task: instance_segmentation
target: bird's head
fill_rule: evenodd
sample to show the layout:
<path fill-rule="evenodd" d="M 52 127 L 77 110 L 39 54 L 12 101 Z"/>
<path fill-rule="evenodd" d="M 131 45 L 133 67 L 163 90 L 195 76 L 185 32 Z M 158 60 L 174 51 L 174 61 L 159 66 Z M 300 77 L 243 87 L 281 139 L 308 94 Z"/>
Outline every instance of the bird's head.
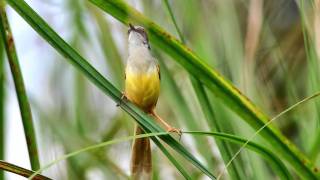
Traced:
<path fill-rule="evenodd" d="M 149 48 L 150 50 L 150 47 L 147 34 L 144 28 L 140 26 L 133 26 L 130 22 L 129 24 L 128 35 L 128 39 L 129 45 L 139 46 L 143 46 Z"/>

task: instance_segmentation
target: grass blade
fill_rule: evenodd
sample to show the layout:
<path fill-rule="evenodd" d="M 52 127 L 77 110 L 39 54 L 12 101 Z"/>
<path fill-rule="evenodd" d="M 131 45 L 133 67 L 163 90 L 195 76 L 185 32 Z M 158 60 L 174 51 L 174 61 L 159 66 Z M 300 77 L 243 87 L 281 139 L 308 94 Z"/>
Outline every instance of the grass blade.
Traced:
<path fill-rule="evenodd" d="M 190 75 L 190 79 L 194 90 L 201 107 L 202 110 L 205 116 L 209 126 L 211 130 L 215 130 L 219 132 L 221 132 L 220 124 L 219 123 L 216 119 L 213 110 L 213 108 L 208 99 L 208 97 L 204 88 L 204 87 L 199 80 L 191 76 Z M 230 147 L 223 141 L 221 142 L 217 142 L 218 148 L 221 154 L 224 161 L 227 162 L 232 158 L 232 153 Z M 165 7 L 166 7 L 169 13 L 170 17 L 179 36 L 179 38 L 183 44 L 187 44 L 182 34 L 180 29 L 177 24 L 176 20 L 169 3 L 168 0 L 164 0 Z M 232 164 L 228 170 L 232 179 L 240 179 L 244 175 L 240 172 L 243 172 L 241 166 L 236 162 Z M 176 92 L 178 91 L 173 91 Z"/>
<path fill-rule="evenodd" d="M 268 122 L 270 118 L 259 109 L 245 96 L 227 80 L 226 80 L 214 70 L 207 65 L 194 53 L 191 50 L 184 46 L 177 40 L 159 26 L 121 0 L 88 0 L 123 23 L 128 24 L 129 21 L 139 24 L 147 28 L 150 35 L 150 41 L 162 49 L 171 56 L 191 74 L 198 79 L 210 89 L 215 94 L 231 109 L 239 115 L 252 127 L 256 130 L 264 126 L 266 122 Z M 277 129 L 272 126 L 269 126 L 263 130 L 260 135 L 266 139 L 298 173 L 302 178 L 317 179 L 317 173 L 313 171 L 313 165 L 307 157 Z"/>
<path fill-rule="evenodd" d="M 192 179 L 182 165 L 179 164 L 179 163 L 170 153 L 161 143 L 157 138 L 153 137 L 150 138 L 153 140 L 153 141 L 158 147 L 167 157 L 174 165 L 184 177 L 186 179 L 190 180 Z"/>
<path fill-rule="evenodd" d="M 62 55 L 73 65 L 80 71 L 99 88 L 114 101 L 117 102 L 121 101 L 121 92 L 117 89 L 94 68 L 59 36 L 39 15 L 35 12 L 22 0 L 7 0 L 10 6 L 14 8 L 33 28 Z M 143 112 L 136 106 L 129 102 L 126 101 L 121 103 L 120 107 L 130 114 L 144 130 L 145 132 L 150 133 L 161 132 L 164 130 L 155 124 L 153 119 Z M 213 179 L 215 178 L 213 174 L 206 168 L 189 152 L 180 144 L 169 135 L 159 137 L 182 156 L 188 160 L 196 167 L 204 173 L 209 177 Z"/>
<path fill-rule="evenodd" d="M 110 145 L 127 141 L 137 138 L 141 138 L 145 137 L 156 138 L 155 136 L 162 136 L 168 134 L 167 132 L 164 132 L 160 133 L 154 133 L 144 134 L 126 137 L 108 141 L 97 144 L 80 149 L 81 150 L 74 151 L 68 154 L 64 155 L 57 159 L 49 163 L 39 170 L 37 171 L 31 176 L 28 178 L 30 179 L 37 174 L 47 169 L 61 161 L 75 156 L 80 154 L 81 153 L 94 150 L 105 147 Z M 278 158 L 271 152 L 265 148 L 255 143 L 251 142 L 247 143 L 247 148 L 252 150 L 256 152 L 266 159 L 277 173 L 281 179 L 292 179 L 292 178 L 288 171 L 280 159 Z M 188 134 L 197 135 L 214 136 L 217 138 L 224 140 L 230 141 L 230 142 L 239 144 L 241 145 L 248 141 L 246 140 L 233 135 L 222 133 L 207 132 L 197 131 L 185 131 L 187 132 L 182 132 Z"/>
<path fill-rule="evenodd" d="M 56 164 L 63 160 L 73 157 L 82 153 L 94 150 L 111 145 L 127 141 L 132 140 L 139 138 L 159 136 L 166 135 L 169 133 L 167 132 L 162 132 L 158 133 L 153 133 L 137 135 L 126 137 L 120 138 L 113 140 L 108 141 L 96 144 L 80 149 L 64 155 L 49 163 L 44 166 L 32 174 L 28 179 L 30 179 L 30 180 L 38 174 Z"/>
<path fill-rule="evenodd" d="M 11 172 L 13 173 L 27 178 L 31 176 L 34 172 L 35 171 L 28 170 L 23 168 L 7 162 L 0 160 L 0 169 L 6 171 Z M 37 175 L 32 179 L 35 180 L 51 180 L 51 179 L 42 175 Z"/>
<path fill-rule="evenodd" d="M 155 136 L 161 136 L 166 135 L 169 133 L 167 132 L 161 132 L 159 133 L 154 133 L 144 134 L 126 137 L 108 141 L 97 144 L 83 148 L 79 150 L 75 151 L 72 152 L 62 156 L 54 161 L 51 162 L 46 165 L 32 174 L 29 178 L 30 180 L 38 174 L 54 165 L 63 160 L 66 160 L 70 158 L 80 154 L 81 153 L 94 150 L 114 144 L 119 143 L 126 141 L 133 140 L 137 138 L 151 137 L 149 138 L 154 139 L 156 140 L 154 141 L 161 149 L 165 147 L 159 142 Z M 186 176 L 183 176 L 187 179 L 191 179 L 190 176 L 188 176 L 186 172 L 182 172 L 186 174 Z M 165 153 L 167 156 L 168 150 L 167 152 L 165 148 Z M 172 157 L 169 153 L 169 157 L 173 158 Z M 173 159 L 174 161 L 176 160 L 174 159 Z"/>
<path fill-rule="evenodd" d="M 314 91 L 319 90 L 319 70 L 320 72 L 319 65 L 319 58 L 317 52 L 316 39 L 317 35 L 316 34 L 312 34 L 308 29 L 308 21 L 307 14 L 310 12 L 306 12 L 305 7 L 305 3 L 307 2 L 301 1 L 299 3 L 300 5 L 299 10 L 302 22 L 301 25 L 304 41 L 304 43 L 306 54 L 307 59 L 310 78 L 311 91 Z M 317 101 L 315 101 L 315 105 L 317 118 L 317 122 L 316 133 L 315 139 L 309 151 L 310 151 L 310 156 L 314 163 L 315 162 L 316 162 L 318 158 L 320 151 L 320 127 L 319 129 L 320 121 L 320 103 Z M 315 13 L 319 13 L 317 9 L 320 9 L 320 2 L 314 1 L 313 5 L 315 9 L 314 10 Z M 316 24 L 318 20 L 320 22 L 319 17 L 316 16 L 314 20 L 315 25 L 313 27 L 318 28 Z M 317 32 L 315 28 L 314 33 L 316 33 Z"/>
<path fill-rule="evenodd" d="M 204 88 L 200 81 L 196 80 L 195 78 L 191 77 L 191 80 L 198 99 L 200 103 L 203 112 L 205 116 L 209 126 L 215 131 L 220 132 L 222 132 L 221 125 L 217 119 L 216 118 L 213 108 L 211 104 Z M 225 163 L 227 163 L 232 157 L 232 148 L 225 142 L 223 141 L 219 142 L 220 141 L 216 142 L 219 150 Z M 228 170 L 228 171 L 230 175 L 233 179 L 241 179 L 241 177 L 243 177 L 242 169 L 240 165 L 236 161 L 234 165 L 233 163 Z"/>
<path fill-rule="evenodd" d="M 242 150 L 243 149 L 265 128 L 273 122 L 278 119 L 285 114 L 299 106 L 304 103 L 310 100 L 319 96 L 320 94 L 320 92 L 318 92 L 302 100 L 291 106 L 274 117 L 267 123 L 262 127 L 256 131 L 253 135 L 248 138 L 248 139 L 235 154 L 231 159 L 226 165 L 227 168 L 239 154 Z M 222 176 L 223 172 L 222 172 L 218 175 L 218 179 Z"/>
<path fill-rule="evenodd" d="M 164 85 L 167 87 L 164 89 L 169 89 L 168 92 L 170 93 L 169 98 L 172 105 L 170 106 L 175 107 L 175 108 L 177 112 L 177 117 L 181 117 L 178 119 L 182 119 L 186 125 L 188 129 L 200 129 L 200 125 L 201 123 L 195 120 L 195 117 L 189 107 L 187 103 L 186 104 L 187 100 L 181 93 L 181 91 L 178 86 L 173 77 L 174 76 L 170 71 L 167 66 L 162 59 L 159 52 L 158 54 L 157 52 L 157 57 L 159 58 L 159 62 L 161 71 L 163 79 Z M 203 156 L 210 168 L 215 164 L 214 160 L 212 152 L 211 152 L 206 149 L 210 148 L 207 142 L 202 138 L 194 137 L 195 139 L 195 143 L 198 150 Z M 185 44 L 185 41 L 179 28 L 177 24 L 169 3 L 167 0 L 162 1 L 164 2 L 165 6 L 169 13 L 170 17 L 177 32 L 181 41 Z"/>
<path fill-rule="evenodd" d="M 246 147 L 251 150 L 255 151 L 256 152 L 269 162 L 274 171 L 278 174 L 281 179 L 284 179 L 288 180 L 293 179 L 291 175 L 286 167 L 281 160 L 270 151 L 262 146 L 258 144 L 252 142 L 248 142 Z M 189 131 L 187 132 L 182 132 L 184 133 L 194 135 L 214 136 L 214 137 L 219 139 L 224 140 L 242 145 L 243 145 L 249 140 L 243 139 L 234 135 L 227 134 L 223 133 L 209 132 L 193 131 Z"/>
<path fill-rule="evenodd" d="M 195 121 L 195 120 L 197 116 L 194 116 L 188 105 L 186 101 L 186 98 L 182 96 L 179 89 L 177 84 L 173 78 L 173 75 L 169 70 L 166 64 L 161 59 L 163 58 L 159 58 L 159 63 L 161 68 L 161 78 L 163 85 L 164 89 L 166 89 L 166 91 L 164 91 L 169 102 L 171 107 L 175 107 L 175 109 L 174 114 L 175 112 L 177 118 L 180 118 L 177 120 L 184 121 L 180 124 L 184 123 L 188 129 L 194 130 L 195 129 L 199 130 L 200 128 L 199 122 Z M 198 137 L 194 137 L 196 138 L 194 139 L 196 147 L 201 155 L 202 155 L 208 165 L 211 166 L 215 163 L 212 161 L 214 161 L 212 152 L 211 152 L 206 149 L 210 148 L 206 140 Z M 157 57 L 161 57 L 158 53 Z"/>
<path fill-rule="evenodd" d="M 40 163 L 38 155 L 37 144 L 34 126 L 30 106 L 26 92 L 25 88 L 22 74 L 19 63 L 11 30 L 10 29 L 6 14 L 4 5 L 4 1 L 0 1 L 0 28 L 1 34 L 4 39 L 5 47 L 14 83 L 21 114 L 24 131 L 28 149 L 29 157 L 32 169 L 36 169 L 40 168 Z"/>
<path fill-rule="evenodd" d="M 112 36 L 112 30 L 111 32 L 110 22 L 106 21 L 106 20 L 103 13 L 94 8 L 92 4 L 88 3 L 88 8 L 90 12 L 95 20 L 97 24 L 99 32 L 97 32 L 99 38 L 99 42 L 101 45 L 106 62 L 107 66 L 111 68 L 108 68 L 112 75 L 112 79 L 117 88 L 122 88 L 123 84 L 122 82 L 124 77 L 124 67 L 120 53 L 118 49 Z"/>

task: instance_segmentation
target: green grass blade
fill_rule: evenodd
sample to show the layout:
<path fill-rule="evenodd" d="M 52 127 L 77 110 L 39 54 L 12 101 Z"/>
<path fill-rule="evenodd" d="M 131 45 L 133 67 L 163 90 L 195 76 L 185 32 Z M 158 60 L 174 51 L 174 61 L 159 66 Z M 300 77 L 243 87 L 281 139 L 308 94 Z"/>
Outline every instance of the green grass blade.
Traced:
<path fill-rule="evenodd" d="M 161 149 L 164 149 L 163 153 L 169 157 L 167 158 L 171 158 L 173 163 L 174 164 L 181 167 L 182 168 L 178 168 L 179 170 L 181 169 L 183 171 L 181 172 L 185 178 L 186 179 L 191 179 L 191 178 L 185 170 L 183 170 L 182 166 L 174 159 L 170 153 L 169 153 L 155 136 L 160 136 L 168 134 L 168 132 L 161 132 L 159 133 L 154 133 L 144 134 L 133 136 L 108 141 L 104 142 L 94 145 L 75 151 L 67 154 L 46 165 L 37 171 L 32 174 L 29 178 L 30 179 L 39 173 L 49 168 L 59 162 L 63 160 L 65 160 L 80 154 L 81 153 L 89 151 L 108 146 L 114 144 L 130 140 L 137 138 L 149 137 L 154 140 L 155 144 Z"/>
<path fill-rule="evenodd" d="M 163 132 L 161 133 L 155 133 L 145 134 L 116 139 L 117 140 L 112 140 L 97 144 L 72 152 L 61 157 L 50 163 L 49 163 L 39 170 L 34 173 L 29 179 L 30 179 L 37 174 L 49 168 L 59 162 L 75 156 L 80 154 L 81 153 L 94 150 L 100 148 L 110 145 L 138 138 L 148 137 L 155 138 L 154 136 L 161 136 L 166 134 L 168 133 Z M 281 179 L 292 179 L 292 178 L 288 171 L 280 159 L 277 158 L 273 153 L 261 146 L 255 143 L 251 142 L 250 141 L 246 147 L 256 152 L 266 159 L 277 173 Z M 196 131 L 189 131 L 187 132 L 183 132 L 187 134 L 197 135 L 214 136 L 217 138 L 225 140 L 242 145 L 243 144 L 248 141 L 246 140 L 233 135 L 221 133 L 204 132 Z M 159 141 L 155 142 L 159 143 Z M 191 178 L 186 178 L 189 179 Z"/>
<path fill-rule="evenodd" d="M 106 18 L 104 18 L 104 14 L 93 7 L 93 5 L 88 3 L 89 7 L 88 8 L 93 17 L 96 21 L 97 25 L 99 29 L 98 35 L 100 44 L 101 44 L 102 50 L 105 57 L 106 63 L 109 68 L 107 69 L 111 72 L 112 76 L 112 79 L 117 88 L 122 88 L 123 86 L 124 72 L 124 67 L 120 53 L 118 49 L 112 36 L 111 28 L 110 26 L 110 22 L 106 21 Z"/>
<path fill-rule="evenodd" d="M 186 100 L 180 92 L 180 89 L 179 89 L 177 84 L 173 78 L 172 74 L 169 70 L 166 64 L 162 61 L 160 57 L 159 62 L 161 69 L 161 80 L 165 90 L 166 98 L 168 98 L 169 104 L 171 107 L 175 107 L 175 111 L 174 112 L 179 119 L 183 121 L 181 124 L 185 124 L 186 128 L 190 129 L 195 130 L 195 129 L 200 130 L 200 123 L 196 121 L 195 120 L 197 116 L 194 116 L 191 110 L 187 104 Z M 213 158 L 210 158 L 213 156 L 212 152 L 207 150 L 209 147 L 208 143 L 204 139 L 197 137 L 196 136 L 194 140 L 197 149 L 206 161 L 209 166 L 213 166 Z M 157 55 L 158 58 L 161 55 Z"/>
<path fill-rule="evenodd" d="M 191 77 L 191 80 L 198 99 L 209 126 L 212 129 L 218 132 L 222 132 L 221 125 L 215 116 L 212 105 L 211 104 L 204 88 L 200 81 L 196 80 L 195 78 Z M 222 141 L 218 141 L 217 144 L 220 152 L 225 163 L 227 163 L 232 157 L 232 150 L 231 148 L 226 142 Z M 241 166 L 236 161 L 235 163 L 231 165 L 228 169 L 228 171 L 230 175 L 233 179 L 241 179 L 242 176 L 243 178 L 243 174 L 241 171 Z"/>
<path fill-rule="evenodd" d="M 204 88 L 204 87 L 199 80 L 191 76 L 190 75 L 190 79 L 194 90 L 200 104 L 202 110 L 205 116 L 209 126 L 211 130 L 214 130 L 222 133 L 219 122 L 216 119 L 213 110 L 213 108 L 208 99 L 208 97 Z M 218 147 L 221 154 L 225 163 L 229 161 L 232 157 L 232 153 L 230 147 L 223 141 L 221 142 L 217 142 Z M 177 24 L 176 20 L 168 0 L 164 0 L 165 7 L 166 7 L 169 13 L 170 17 L 179 36 L 179 38 L 183 44 L 187 44 L 182 34 L 180 29 Z M 234 179 L 241 179 L 241 177 L 244 177 L 242 171 L 243 173 L 243 171 L 240 165 L 236 162 L 232 164 L 228 170 L 231 178 Z M 173 91 L 177 93 L 177 90 Z"/>
<path fill-rule="evenodd" d="M 258 144 L 251 142 L 249 142 L 246 147 L 251 150 L 255 151 L 256 152 L 260 155 L 266 160 L 270 163 L 270 165 L 277 174 L 282 179 L 288 180 L 293 179 L 291 175 L 286 167 L 280 159 L 270 151 L 264 147 Z M 189 132 L 183 132 L 183 133 L 195 135 L 209 136 L 213 136 L 216 138 L 224 140 L 242 145 L 246 143 L 248 141 L 245 139 L 243 139 L 237 136 L 223 133 L 209 132 L 191 131 L 187 131 Z"/>
<path fill-rule="evenodd" d="M 150 138 L 153 140 L 153 141 L 158 147 L 165 155 L 170 160 L 183 176 L 186 179 L 190 180 L 192 179 L 188 173 L 184 168 L 170 153 L 161 143 L 157 138 L 153 137 Z"/>
<path fill-rule="evenodd" d="M 11 30 L 10 29 L 6 14 L 4 5 L 4 1 L 0 1 L 0 27 L 1 35 L 4 39 L 5 44 L 4 47 L 5 47 L 14 83 L 21 114 L 24 131 L 28 149 L 29 157 L 32 169 L 36 169 L 40 168 L 40 163 L 38 155 L 37 144 L 34 126 L 30 106 L 26 92 L 25 88 L 22 74 L 19 63 Z"/>
<path fill-rule="evenodd" d="M 167 8 L 169 14 L 171 19 L 178 34 L 180 41 L 184 44 L 186 44 L 186 42 L 178 25 L 177 24 L 176 20 L 170 5 L 168 0 L 163 0 L 164 3 L 166 8 Z"/>
<path fill-rule="evenodd" d="M 186 125 L 188 129 L 195 129 L 199 130 L 201 122 L 197 121 L 196 121 L 195 117 L 192 112 L 187 104 L 187 100 L 183 96 L 180 89 L 179 88 L 173 77 L 174 77 L 172 73 L 171 73 L 159 54 L 158 52 L 157 56 L 159 59 L 160 66 L 161 72 L 164 85 L 166 86 L 165 89 L 168 89 L 168 93 L 170 93 L 169 98 L 173 108 L 174 106 L 178 114 L 177 117 L 181 117 L 178 119 L 182 119 Z M 215 159 L 210 157 L 214 157 L 212 153 L 206 149 L 210 148 L 206 140 L 202 138 L 194 137 L 195 139 L 195 143 L 198 150 L 204 158 L 209 166 L 209 168 L 212 168 L 215 163 Z M 179 28 L 177 24 L 169 3 L 167 0 L 164 0 L 164 2 L 165 6 L 169 13 L 170 17 L 179 36 L 180 40 L 184 43 L 185 43 L 185 41 Z"/>
<path fill-rule="evenodd" d="M 226 165 L 227 168 L 240 153 L 245 146 L 249 143 L 265 128 L 276 120 L 283 116 L 285 114 L 291 111 L 297 107 L 307 102 L 308 101 L 317 97 L 320 95 L 320 92 L 318 92 L 296 103 L 283 111 L 274 117 L 267 123 L 262 127 L 256 131 L 253 135 L 251 135 L 248 139 L 234 155 L 231 159 Z M 218 180 L 222 173 L 224 172 L 221 172 L 218 176 Z"/>
<path fill-rule="evenodd" d="M 22 176 L 27 178 L 31 176 L 34 172 L 35 171 L 28 170 L 23 168 L 7 162 L 0 160 L 0 169 L 6 171 Z M 51 179 L 42 175 L 37 175 L 32 179 L 35 180 L 51 180 Z"/>
<path fill-rule="evenodd" d="M 301 20 L 302 21 L 301 25 L 304 41 L 304 43 L 306 54 L 308 65 L 308 73 L 310 74 L 310 78 L 311 90 L 314 91 L 319 90 L 319 66 L 319 59 L 317 53 L 316 41 L 314 35 L 311 34 L 308 30 L 308 24 L 307 20 L 308 20 L 307 16 L 308 12 L 305 12 L 305 7 L 304 7 L 306 2 L 302 1 L 299 2 L 300 6 L 299 8 L 300 12 Z M 310 156 L 314 163 L 315 162 L 316 162 L 318 157 L 320 153 L 320 127 L 319 129 L 320 123 L 320 103 L 316 101 L 315 104 L 317 119 L 317 129 L 314 142 L 313 142 L 309 151 L 310 151 Z M 317 3 L 319 2 L 315 2 L 313 3 Z"/>
<path fill-rule="evenodd" d="M 10 6 L 14 8 L 33 28 L 62 55 L 73 65 L 87 77 L 93 83 L 99 88 L 107 95 L 116 102 L 120 102 L 122 93 L 118 90 L 106 79 L 92 66 L 72 48 L 50 27 L 43 19 L 26 4 L 23 0 L 7 0 Z M 150 133 L 161 132 L 164 130 L 155 124 L 153 119 L 143 112 L 137 107 L 131 103 L 126 101 L 121 103 L 120 107 L 130 114 L 144 130 L 145 132 Z M 213 179 L 215 178 L 213 174 L 204 166 L 189 152 L 180 144 L 169 135 L 165 135 L 160 138 L 165 142 L 182 156 L 192 163 L 196 167 L 204 173 L 209 177 Z"/>
<path fill-rule="evenodd" d="M 149 137 L 156 136 L 168 135 L 168 132 L 161 132 L 159 133 L 155 133 L 143 134 L 125 137 L 100 143 L 89 146 L 72 152 L 64 155 L 49 163 L 44 166 L 33 173 L 28 179 L 33 179 L 36 175 L 49 168 L 63 160 L 73 157 L 82 153 L 94 150 L 111 145 L 127 141 L 132 140 L 139 138 Z"/>
<path fill-rule="evenodd" d="M 171 56 L 191 74 L 198 79 L 223 101 L 227 106 L 239 115 L 252 127 L 256 130 L 263 126 L 270 118 L 257 108 L 253 103 L 228 81 L 226 80 L 214 70 L 207 65 L 194 53 L 191 50 L 184 46 L 177 40 L 159 26 L 121 0 L 88 0 L 123 23 L 128 24 L 129 21 L 143 26 L 148 29 L 151 42 L 158 46 Z M 292 143 L 287 138 L 283 136 L 279 130 L 271 126 L 269 126 L 263 130 L 260 135 L 266 139 L 282 156 L 297 172 L 302 177 L 312 179 L 317 179 L 317 173 L 313 171 L 313 166 L 309 159 Z"/>

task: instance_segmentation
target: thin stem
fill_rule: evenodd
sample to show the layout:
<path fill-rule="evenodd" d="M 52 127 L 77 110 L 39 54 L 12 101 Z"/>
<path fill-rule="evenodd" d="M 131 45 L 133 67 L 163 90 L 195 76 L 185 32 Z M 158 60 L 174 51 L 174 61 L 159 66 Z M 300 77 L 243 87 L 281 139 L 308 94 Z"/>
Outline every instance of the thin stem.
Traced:
<path fill-rule="evenodd" d="M 72 152 L 64 155 L 49 163 L 45 165 L 41 168 L 34 172 L 29 178 L 30 180 L 32 179 L 38 174 L 56 164 L 61 161 L 75 156 L 81 153 L 91 151 L 100 148 L 108 146 L 114 144 L 118 143 L 132 140 L 140 138 L 148 137 L 159 136 L 167 135 L 170 133 L 168 132 L 159 132 L 157 133 L 142 134 L 138 135 L 125 137 L 117 139 L 104 142 L 92 145 Z"/>
<path fill-rule="evenodd" d="M 34 171 L 29 170 L 15 165 L 4 161 L 0 160 L 0 169 L 6 171 L 11 172 L 13 173 L 27 178 L 31 176 L 34 172 Z M 51 180 L 51 179 L 45 176 L 41 175 L 37 175 L 32 179 L 35 180 Z"/>
<path fill-rule="evenodd" d="M 184 45 L 186 43 L 184 38 L 178 26 L 174 15 L 170 5 L 168 1 L 169 0 L 164 0 L 165 5 L 168 11 L 172 21 L 178 34 L 179 38 Z"/>
<path fill-rule="evenodd" d="M 240 153 L 248 144 L 249 143 L 265 128 L 276 120 L 278 119 L 285 114 L 306 102 L 310 100 L 319 96 L 320 94 L 320 92 L 316 92 L 316 93 L 308 97 L 307 97 L 293 105 L 283 111 L 274 117 L 268 122 L 259 129 L 251 136 L 248 139 L 234 155 L 231 159 L 226 165 L 222 171 L 220 173 L 217 178 L 217 180 L 219 180 L 222 176 L 224 172 L 224 171 L 233 161 Z"/>
<path fill-rule="evenodd" d="M 1 34 L 4 39 L 4 44 L 6 51 L 9 63 L 15 86 L 17 96 L 20 109 L 21 116 L 28 148 L 29 157 L 32 169 L 35 170 L 40 168 L 40 164 L 38 154 L 37 148 L 37 144 L 34 127 L 32 117 L 30 106 L 26 92 L 20 67 L 17 55 L 13 38 L 12 33 L 10 29 L 4 5 L 4 1 L 1 0 L 0 5 L 0 28 Z"/>
<path fill-rule="evenodd" d="M 186 127 L 190 129 L 199 129 L 200 127 L 198 122 L 196 122 L 191 110 L 188 106 L 186 102 L 188 102 L 186 100 L 179 91 L 179 88 L 174 79 L 172 78 L 173 76 L 164 62 L 165 61 L 159 61 L 161 69 L 161 70 L 164 74 L 168 74 L 168 77 L 164 77 L 166 80 L 170 87 L 170 91 L 174 94 L 172 95 L 176 98 L 176 102 L 173 107 L 176 107 L 177 111 L 181 111 L 181 116 L 184 120 L 185 123 L 186 121 Z M 206 141 L 205 140 L 198 137 L 193 137 L 195 138 L 196 146 L 201 155 L 205 158 L 207 163 L 209 167 L 207 168 L 212 168 L 215 163 L 215 159 L 213 154 L 209 151 L 206 150 L 210 148 L 210 147 Z M 176 22 L 175 16 L 169 3 L 167 0 L 164 0 L 165 4 L 164 2 L 165 7 L 168 11 L 172 22 L 179 36 L 179 39 L 185 44 L 186 42 Z M 200 88 L 196 86 L 202 84 L 196 79 L 191 76 L 190 76 L 191 81 L 194 89 L 198 88 Z M 194 80 L 198 82 L 198 84 L 193 84 Z M 178 103 L 180 104 L 175 104 Z"/>

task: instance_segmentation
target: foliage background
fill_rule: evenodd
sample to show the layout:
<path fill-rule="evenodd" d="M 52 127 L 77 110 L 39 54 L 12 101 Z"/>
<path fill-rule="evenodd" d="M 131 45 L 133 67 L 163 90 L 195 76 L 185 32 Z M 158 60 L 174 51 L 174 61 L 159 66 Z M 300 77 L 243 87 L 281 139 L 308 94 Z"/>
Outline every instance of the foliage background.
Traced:
<path fill-rule="evenodd" d="M 187 46 L 194 50 L 198 55 L 228 79 L 267 114 L 273 117 L 291 105 L 318 90 L 318 75 L 320 47 L 320 25 L 315 23 L 318 15 L 313 11 L 319 1 L 315 1 L 315 6 L 307 2 L 302 8 L 296 0 L 253 0 L 249 1 L 229 0 L 179 0 L 169 2 Z M 115 104 L 81 74 L 64 61 L 58 60 L 63 58 L 45 41 L 36 34 L 32 29 L 18 14 L 8 7 L 7 10 L 34 118 L 41 163 L 45 164 L 64 154 L 95 143 L 132 135 L 134 123 L 130 117 L 117 108 Z M 127 27 L 85 0 L 28 0 L 27 3 L 38 13 L 73 47 L 119 89 L 123 89 L 124 74 L 123 70 L 127 55 Z M 175 126 L 187 130 L 210 131 L 211 127 L 207 122 L 192 86 L 188 73 L 168 56 L 151 44 L 154 53 L 161 63 L 162 73 L 162 88 L 157 110 L 161 116 Z M 129 174 L 129 165 L 131 142 L 125 142 L 105 149 L 80 155 L 58 164 L 42 173 L 54 179 L 126 179 Z M 320 138 L 318 106 L 318 99 L 295 110 L 273 123 L 281 132 L 298 146 L 319 167 Z M 4 133 L 5 143 L 0 146 L 5 149 L 5 160 L 29 169 L 27 151 L 13 85 L 7 63 L 4 63 L 6 71 L 4 85 L 6 90 L 5 98 L 0 99 L 6 103 Z M 212 138 L 208 138 L 183 135 L 181 142 L 204 164 L 216 175 L 223 169 L 224 163 L 215 142 Z M 255 131 L 208 92 L 210 101 L 213 106 L 216 121 L 221 124 L 221 131 L 242 137 L 249 138 Z M 248 179 L 275 179 L 275 173 L 261 157 L 250 151 L 243 151 L 235 161 L 240 177 Z M 133 0 L 127 2 L 172 34 L 178 35 L 163 1 Z M 180 174 L 155 145 L 153 149 L 155 179 L 183 179 Z M 194 178 L 206 178 L 179 156 L 177 157 Z M 253 141 L 266 146 L 266 140 L 259 137 Z M 5 173 L 6 179 L 18 179 L 18 176 Z M 239 146 L 230 145 L 232 155 L 238 150 Z M 311 43 L 305 40 L 304 31 L 311 37 Z M 225 175 L 224 179 L 234 179 L 234 176 Z M 310 56 L 314 50 L 316 56 Z M 300 20 L 305 16 L 305 21 Z"/>

